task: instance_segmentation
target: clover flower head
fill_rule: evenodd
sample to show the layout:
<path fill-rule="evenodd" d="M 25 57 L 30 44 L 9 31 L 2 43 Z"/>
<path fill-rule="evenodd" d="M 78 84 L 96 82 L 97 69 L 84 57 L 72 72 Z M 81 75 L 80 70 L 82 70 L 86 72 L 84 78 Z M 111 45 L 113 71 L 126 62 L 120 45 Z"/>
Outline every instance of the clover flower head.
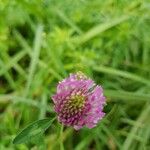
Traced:
<path fill-rule="evenodd" d="M 105 113 L 104 114 L 103 109 L 105 102 L 105 98 L 103 94 L 103 90 L 101 86 L 96 85 L 95 82 L 86 76 L 81 72 L 78 72 L 74 74 L 70 74 L 70 76 L 60 82 L 59 83 L 57 87 L 57 91 L 55 95 L 51 96 L 54 103 L 54 108 L 58 116 L 58 120 L 62 123 L 67 126 L 72 126 L 75 128 L 74 129 L 78 130 L 84 126 L 91 128 L 95 127 L 100 120 L 104 117 Z"/>

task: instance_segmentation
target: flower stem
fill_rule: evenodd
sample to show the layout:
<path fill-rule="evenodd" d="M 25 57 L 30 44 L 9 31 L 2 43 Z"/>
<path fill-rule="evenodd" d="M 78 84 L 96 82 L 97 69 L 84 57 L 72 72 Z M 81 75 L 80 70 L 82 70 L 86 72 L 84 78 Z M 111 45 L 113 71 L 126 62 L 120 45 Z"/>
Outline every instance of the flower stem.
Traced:
<path fill-rule="evenodd" d="M 60 150 L 64 150 L 63 139 L 63 131 L 64 127 L 65 126 L 61 125 L 60 132 Z"/>

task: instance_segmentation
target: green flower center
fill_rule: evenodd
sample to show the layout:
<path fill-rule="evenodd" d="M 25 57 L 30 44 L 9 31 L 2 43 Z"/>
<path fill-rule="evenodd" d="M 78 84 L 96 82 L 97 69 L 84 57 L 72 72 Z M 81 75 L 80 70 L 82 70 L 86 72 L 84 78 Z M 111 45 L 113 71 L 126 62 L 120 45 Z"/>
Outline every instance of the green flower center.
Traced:
<path fill-rule="evenodd" d="M 71 116 L 76 114 L 80 112 L 81 113 L 85 104 L 85 98 L 86 100 L 85 96 L 81 95 L 80 92 L 79 93 L 75 93 L 71 95 L 71 96 L 67 98 L 68 100 L 65 104 L 63 108 L 63 109 L 62 113 L 68 116 L 72 115 Z"/>
<path fill-rule="evenodd" d="M 83 107 L 85 103 L 85 97 L 80 95 L 73 95 L 75 96 L 71 96 L 71 98 L 69 102 L 70 105 L 68 105 L 74 108 L 79 109 Z"/>

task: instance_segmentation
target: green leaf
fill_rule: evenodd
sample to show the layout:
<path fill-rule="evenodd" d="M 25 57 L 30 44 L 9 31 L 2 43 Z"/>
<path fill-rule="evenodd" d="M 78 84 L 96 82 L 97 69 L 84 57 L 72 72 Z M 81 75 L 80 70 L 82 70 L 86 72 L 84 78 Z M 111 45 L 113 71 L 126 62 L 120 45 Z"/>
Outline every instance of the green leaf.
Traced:
<path fill-rule="evenodd" d="M 55 118 L 52 119 L 50 118 L 46 119 L 44 119 L 36 121 L 31 124 L 24 129 L 17 135 L 13 141 L 13 144 L 19 144 L 31 141 L 32 140 L 35 138 L 36 138 L 45 132 L 45 131 L 52 123 L 55 119 Z"/>

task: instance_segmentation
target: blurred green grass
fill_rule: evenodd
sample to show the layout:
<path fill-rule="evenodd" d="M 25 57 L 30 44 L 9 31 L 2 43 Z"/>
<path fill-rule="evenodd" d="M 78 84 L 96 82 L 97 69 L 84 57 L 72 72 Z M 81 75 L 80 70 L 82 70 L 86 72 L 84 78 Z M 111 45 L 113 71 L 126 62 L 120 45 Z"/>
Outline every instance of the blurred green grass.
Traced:
<path fill-rule="evenodd" d="M 147 0 L 108 0 L 104 1 L 100 0 L 62 0 L 30 0 L 10 0 L 0 1 L 0 150 L 15 149 L 24 150 L 33 148 L 37 149 L 33 142 L 16 146 L 12 144 L 12 140 L 18 132 L 31 122 L 38 119 L 54 116 L 53 105 L 50 96 L 54 93 L 58 81 L 65 77 L 71 72 L 82 71 L 93 79 L 104 88 L 105 94 L 107 98 L 107 106 L 105 106 L 106 118 L 95 128 L 90 130 L 84 129 L 77 132 L 69 128 L 65 128 L 63 136 L 65 150 L 95 150 L 106 149 L 115 150 L 119 149 L 124 150 L 146 150 L 150 149 L 150 120 L 149 116 L 150 112 L 150 44 L 150 2 Z M 44 139 L 44 143 L 48 150 L 59 149 L 59 123 L 55 122 L 47 132 Z"/>

